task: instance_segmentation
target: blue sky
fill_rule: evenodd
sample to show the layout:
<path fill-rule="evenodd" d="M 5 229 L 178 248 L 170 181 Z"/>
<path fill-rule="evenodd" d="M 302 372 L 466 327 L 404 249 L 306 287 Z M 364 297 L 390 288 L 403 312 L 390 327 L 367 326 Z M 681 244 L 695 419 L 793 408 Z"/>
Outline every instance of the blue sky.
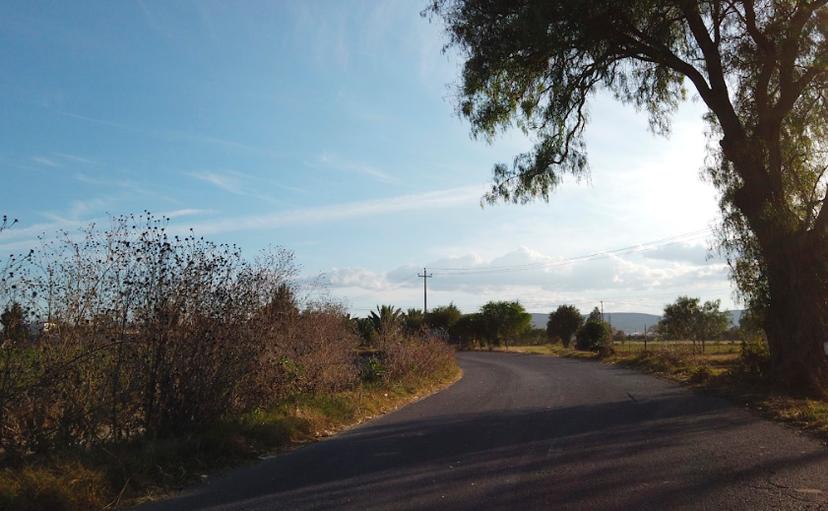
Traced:
<path fill-rule="evenodd" d="M 645 116 L 601 93 L 592 98 L 587 136 L 592 172 L 588 181 L 566 180 L 548 204 L 480 206 L 479 200 L 495 164 L 531 147 L 532 141 L 519 132 L 506 132 L 492 144 L 469 138 L 469 126 L 454 114 L 453 98 L 460 60 L 441 51 L 444 40 L 440 25 L 418 15 L 424 4 L 412 1 L 320 2 L 141 1 L 113 2 L 3 2 L 0 6 L 0 112 L 0 212 L 21 219 L 15 229 L 0 236 L 0 253 L 29 247 L 38 233 L 75 227 L 111 214 L 147 210 L 171 215 L 175 227 L 192 227 L 218 241 L 237 242 L 250 255 L 272 243 L 294 249 L 307 277 L 322 275 L 329 292 L 359 314 L 383 301 L 405 307 L 422 305 L 417 268 L 471 268 L 466 273 L 435 270 L 430 305 L 453 302 L 470 311 L 489 299 L 519 299 L 532 311 L 545 312 L 563 301 L 589 308 L 602 298 L 610 311 L 657 312 L 678 294 L 722 299 L 727 308 L 734 303 L 723 262 L 706 256 L 711 237 L 702 232 L 718 218 L 715 190 L 699 178 L 705 143 L 701 106 L 692 100 L 678 111 L 670 139 L 650 135 Z M 577 264 L 567 258 L 655 241 L 667 241 Z"/>

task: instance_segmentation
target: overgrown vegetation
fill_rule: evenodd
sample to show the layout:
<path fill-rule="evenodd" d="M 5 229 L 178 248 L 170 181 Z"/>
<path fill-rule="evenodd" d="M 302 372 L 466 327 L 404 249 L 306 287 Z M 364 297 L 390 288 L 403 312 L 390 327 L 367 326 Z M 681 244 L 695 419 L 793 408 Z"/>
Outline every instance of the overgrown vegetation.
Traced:
<path fill-rule="evenodd" d="M 110 228 L 91 226 L 80 233 L 62 233 L 26 255 L 9 258 L 0 285 L 0 338 L 0 509 L 94 509 L 187 482 L 205 470 L 298 441 L 376 413 L 457 375 L 452 351 L 442 339 L 424 334 L 413 336 L 381 321 L 368 356 L 354 323 L 337 303 L 298 296 L 297 269 L 291 251 L 275 248 L 250 261 L 243 258 L 237 246 L 212 243 L 190 233 L 174 233 L 166 220 L 147 214 L 114 218 Z M 12 225 L 4 219 L 0 229 Z"/>

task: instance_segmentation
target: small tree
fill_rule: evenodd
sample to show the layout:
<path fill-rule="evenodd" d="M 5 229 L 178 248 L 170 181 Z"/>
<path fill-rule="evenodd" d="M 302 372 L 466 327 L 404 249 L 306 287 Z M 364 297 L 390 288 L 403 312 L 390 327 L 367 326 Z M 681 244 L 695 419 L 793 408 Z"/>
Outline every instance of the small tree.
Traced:
<path fill-rule="evenodd" d="M 569 346 L 573 336 L 583 324 L 584 320 L 579 310 L 574 305 L 561 305 L 554 312 L 550 313 L 547 325 L 547 333 L 550 339 L 560 338 L 562 343 L 565 347 Z"/>
<path fill-rule="evenodd" d="M 481 307 L 481 316 L 487 327 L 489 337 L 494 340 L 495 344 L 500 345 L 501 342 L 507 345 L 510 338 L 516 338 L 531 327 L 531 315 L 525 311 L 524 307 L 518 301 L 492 301 Z"/>
<path fill-rule="evenodd" d="M 579 350 L 598 351 L 604 348 L 611 346 L 612 339 L 611 330 L 608 324 L 600 319 L 590 318 L 584 324 L 578 331 L 576 337 L 576 346 Z"/>
<path fill-rule="evenodd" d="M 702 341 L 702 353 L 705 349 L 705 341 L 709 339 L 719 339 L 728 329 L 730 325 L 730 318 L 728 312 L 720 310 L 720 300 L 705 301 L 700 309 L 695 328 L 695 335 Z"/>
<path fill-rule="evenodd" d="M 400 309 L 390 305 L 378 305 L 375 311 L 370 312 L 369 318 L 376 332 L 381 336 L 390 333 L 401 326 L 403 318 L 403 313 Z"/>
<path fill-rule="evenodd" d="M 439 330 L 449 333 L 460 319 L 462 314 L 458 308 L 452 303 L 448 305 L 433 308 L 426 316 L 426 322 L 432 329 Z"/>

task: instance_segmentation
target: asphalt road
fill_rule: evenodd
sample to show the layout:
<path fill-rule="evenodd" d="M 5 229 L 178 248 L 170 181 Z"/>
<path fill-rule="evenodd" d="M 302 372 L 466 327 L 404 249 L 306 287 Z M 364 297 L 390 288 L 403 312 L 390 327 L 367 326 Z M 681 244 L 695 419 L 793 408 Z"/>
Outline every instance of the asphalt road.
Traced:
<path fill-rule="evenodd" d="M 462 380 L 443 392 L 327 440 L 223 475 L 174 499 L 141 508 L 146 510 L 385 509 L 531 510 L 536 509 L 828 509 L 828 449 L 817 441 L 762 419 L 723 400 L 698 394 L 649 376 L 593 362 L 504 353 L 462 353 L 458 357 L 465 374 Z"/>

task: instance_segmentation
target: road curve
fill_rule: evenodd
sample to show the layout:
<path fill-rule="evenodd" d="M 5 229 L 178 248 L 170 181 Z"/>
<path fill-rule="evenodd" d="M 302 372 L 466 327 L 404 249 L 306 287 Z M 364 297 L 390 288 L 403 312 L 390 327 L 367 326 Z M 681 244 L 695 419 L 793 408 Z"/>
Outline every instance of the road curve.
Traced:
<path fill-rule="evenodd" d="M 506 353 L 462 353 L 457 356 L 464 371 L 463 379 L 443 392 L 327 440 L 257 464 L 232 471 L 175 498 L 146 506 L 141 510 L 400 509 L 455 510 L 610 509 L 828 509 L 828 447 L 784 427 L 759 418 L 720 399 L 699 394 L 646 375 L 593 362 Z"/>

